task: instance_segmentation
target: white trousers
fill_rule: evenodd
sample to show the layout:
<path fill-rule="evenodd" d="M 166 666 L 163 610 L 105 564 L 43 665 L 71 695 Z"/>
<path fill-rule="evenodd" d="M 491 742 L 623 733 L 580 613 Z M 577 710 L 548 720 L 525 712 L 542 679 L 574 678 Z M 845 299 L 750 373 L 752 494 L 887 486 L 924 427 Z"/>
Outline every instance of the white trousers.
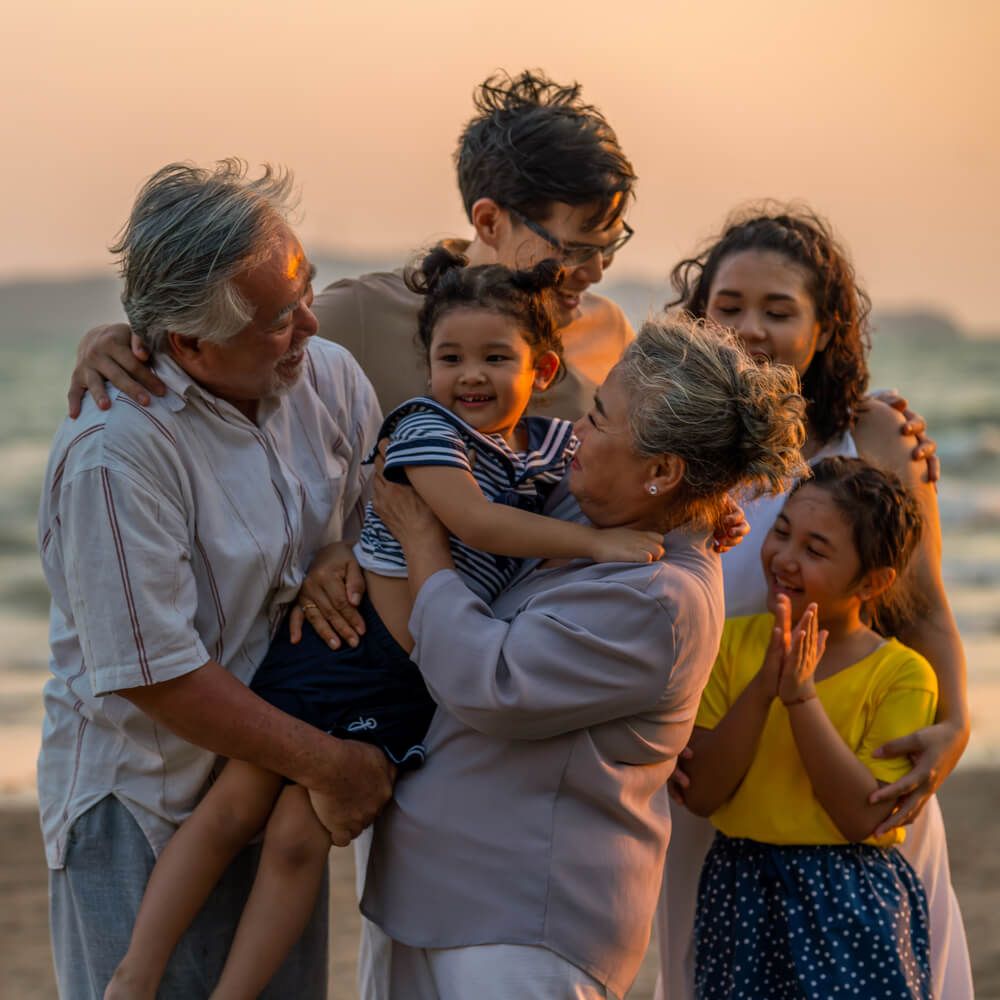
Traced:
<path fill-rule="evenodd" d="M 578 967 L 546 948 L 515 945 L 489 945 L 449 949 L 415 949 L 391 940 L 377 925 L 363 917 L 358 958 L 358 990 L 361 1000 L 512 1000 L 616 1000 L 613 994 Z M 373 834 L 370 828 L 354 841 L 356 890 L 360 901 Z"/>
<path fill-rule="evenodd" d="M 592 977 L 555 953 L 543 947 L 501 944 L 442 949 L 416 949 L 391 941 L 389 1000 L 547 1000 L 615 1000 L 614 996 Z"/>
<path fill-rule="evenodd" d="M 378 926 L 361 915 L 361 930 L 358 955 L 357 974 L 358 993 L 361 1000 L 388 1000 L 390 993 L 391 940 Z M 373 836 L 373 828 L 369 827 L 353 842 L 355 869 L 355 884 L 358 901 L 362 898 L 367 867 Z"/>
<path fill-rule="evenodd" d="M 709 821 L 695 816 L 682 807 L 672 807 L 672 831 L 663 883 L 656 916 L 656 930 L 661 967 L 653 1000 L 694 1000 L 694 921 L 700 873 L 715 832 Z M 943 820 L 938 802 L 934 796 L 908 830 L 901 851 L 922 881 L 926 891 L 930 920 L 931 966 L 934 997 L 938 1000 L 975 1000 L 967 943 L 958 902 L 952 887 Z"/>

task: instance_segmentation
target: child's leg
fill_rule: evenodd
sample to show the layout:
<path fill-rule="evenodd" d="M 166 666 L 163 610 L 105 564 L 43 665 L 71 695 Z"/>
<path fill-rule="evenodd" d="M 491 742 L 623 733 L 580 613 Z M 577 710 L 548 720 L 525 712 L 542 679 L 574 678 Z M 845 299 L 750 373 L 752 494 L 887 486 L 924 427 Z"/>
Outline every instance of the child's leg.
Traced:
<path fill-rule="evenodd" d="M 264 825 L 282 783 L 280 776 L 241 761 L 229 761 L 193 813 L 171 838 L 153 869 L 138 913 L 129 948 L 107 988 L 104 1000 L 153 997 L 175 946 L 234 857 Z"/>
<path fill-rule="evenodd" d="M 313 811 L 307 791 L 296 785 L 283 790 L 267 824 L 261 856 L 251 894 L 245 907 L 221 977 L 212 996 L 213 1000 L 254 997 L 260 994 L 282 963 L 308 923 L 321 887 L 330 847 L 330 836 Z"/>

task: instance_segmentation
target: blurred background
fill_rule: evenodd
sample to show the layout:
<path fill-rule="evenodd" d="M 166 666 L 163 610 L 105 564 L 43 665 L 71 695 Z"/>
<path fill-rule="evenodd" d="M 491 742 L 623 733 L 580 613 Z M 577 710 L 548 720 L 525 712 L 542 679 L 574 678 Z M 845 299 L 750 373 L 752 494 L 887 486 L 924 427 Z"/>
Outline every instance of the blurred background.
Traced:
<path fill-rule="evenodd" d="M 275 3 L 270 0 L 91 0 L 39 0 L 6 8 L 0 85 L 7 101 L 0 125 L 5 197 L 0 213 L 0 276 L 65 274 L 108 265 L 105 251 L 144 177 L 175 158 L 205 162 L 229 155 L 285 163 L 296 170 L 303 192 L 302 236 L 311 247 L 389 256 L 465 226 L 449 155 L 470 111 L 472 87 L 496 68 L 542 67 L 557 80 L 577 79 L 613 123 L 642 180 L 632 219 L 639 235 L 615 268 L 654 280 L 714 229 L 735 203 L 764 196 L 804 198 L 832 218 L 853 251 L 876 299 L 884 308 L 915 305 L 943 310 L 969 331 L 994 332 L 990 277 L 1000 241 L 993 183 L 1000 172 L 1000 67 L 994 57 L 1000 9 L 992 0 L 955 0 L 946 11 L 928 0 L 840 0 L 836 5 L 798 0 L 636 0 L 616 7 L 587 0 L 567 6 L 511 0 L 491 7 L 452 0 Z"/>

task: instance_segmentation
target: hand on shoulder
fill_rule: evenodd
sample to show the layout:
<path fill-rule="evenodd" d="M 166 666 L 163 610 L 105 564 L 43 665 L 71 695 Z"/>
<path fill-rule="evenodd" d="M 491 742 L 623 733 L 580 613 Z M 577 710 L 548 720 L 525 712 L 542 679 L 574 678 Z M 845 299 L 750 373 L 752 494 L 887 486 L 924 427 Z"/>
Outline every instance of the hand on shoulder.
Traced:
<path fill-rule="evenodd" d="M 870 463 L 895 473 L 908 486 L 912 487 L 928 482 L 926 458 L 915 459 L 913 453 L 918 444 L 917 436 L 903 432 L 908 420 L 904 415 L 876 398 L 866 397 L 859 412 L 853 432 L 860 457 Z"/>
<path fill-rule="evenodd" d="M 623 309 L 615 301 L 591 291 L 587 291 L 581 298 L 580 307 L 580 317 L 576 322 L 589 327 L 599 329 L 616 337 L 620 342 L 622 349 L 635 335 L 632 327 Z"/>
<path fill-rule="evenodd" d="M 859 450 L 863 457 L 895 472 L 909 485 L 920 483 L 934 484 L 940 479 L 940 466 L 936 454 L 937 444 L 927 433 L 927 424 L 923 417 L 909 409 L 907 401 L 893 394 L 884 394 L 866 396 L 862 401 L 854 433 Z M 915 469 L 919 474 L 910 478 Z"/>

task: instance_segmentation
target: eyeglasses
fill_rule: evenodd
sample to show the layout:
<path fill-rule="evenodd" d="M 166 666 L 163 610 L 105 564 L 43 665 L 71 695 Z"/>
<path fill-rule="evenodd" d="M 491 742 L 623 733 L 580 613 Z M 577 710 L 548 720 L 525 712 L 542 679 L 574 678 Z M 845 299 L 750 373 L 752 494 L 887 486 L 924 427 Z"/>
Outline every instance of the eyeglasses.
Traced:
<path fill-rule="evenodd" d="M 528 218 L 515 209 L 508 209 L 511 215 L 527 228 L 545 241 L 558 252 L 560 263 L 569 268 L 583 266 L 590 262 L 596 255 L 600 255 L 604 266 L 609 265 L 616 253 L 626 245 L 634 234 L 634 230 L 628 223 L 623 221 L 624 232 L 611 243 L 605 246 L 589 245 L 565 246 L 562 241 L 540 224 Z"/>

